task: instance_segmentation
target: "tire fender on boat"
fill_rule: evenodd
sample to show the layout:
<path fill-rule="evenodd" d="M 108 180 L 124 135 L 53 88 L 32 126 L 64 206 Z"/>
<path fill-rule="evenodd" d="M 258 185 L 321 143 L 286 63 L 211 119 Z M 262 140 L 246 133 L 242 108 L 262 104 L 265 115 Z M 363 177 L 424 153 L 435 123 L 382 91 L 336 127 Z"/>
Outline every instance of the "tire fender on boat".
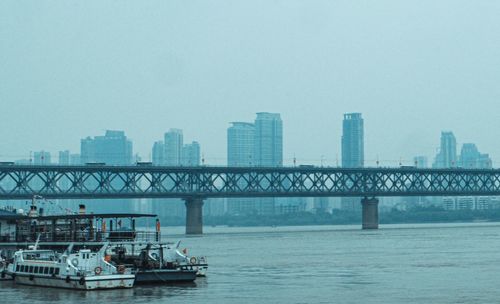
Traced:
<path fill-rule="evenodd" d="M 34 279 L 34 275 L 30 275 L 29 278 L 30 281 L 33 281 Z"/>
<path fill-rule="evenodd" d="M 65 283 L 70 283 L 70 276 L 67 276 L 65 280 L 67 282 Z"/>
<path fill-rule="evenodd" d="M 117 272 L 121 274 L 125 273 L 125 266 L 123 265 L 118 265 L 117 270 Z"/>
<path fill-rule="evenodd" d="M 96 268 L 95 266 L 94 272 L 96 275 L 100 275 L 102 271 L 102 268 L 98 266 Z"/>
<path fill-rule="evenodd" d="M 81 277 L 79 281 L 79 283 L 80 285 L 84 285 L 85 281 L 84 277 Z"/>
<path fill-rule="evenodd" d="M 190 260 L 191 265 L 192 264 L 196 264 L 197 260 L 196 257 L 191 257 Z"/>

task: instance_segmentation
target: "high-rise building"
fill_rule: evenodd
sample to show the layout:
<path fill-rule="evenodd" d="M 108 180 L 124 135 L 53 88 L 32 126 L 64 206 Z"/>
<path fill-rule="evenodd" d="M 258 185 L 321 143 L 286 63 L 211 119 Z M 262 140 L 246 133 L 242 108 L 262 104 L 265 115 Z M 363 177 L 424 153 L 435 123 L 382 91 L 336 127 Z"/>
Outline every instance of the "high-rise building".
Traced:
<path fill-rule="evenodd" d="M 461 153 L 459 159 L 459 165 L 464 168 L 481 168 L 483 169 L 492 167 L 492 162 L 488 154 L 484 154 L 480 153 L 476 145 L 472 143 L 466 143 L 462 145 Z"/>
<path fill-rule="evenodd" d="M 361 113 L 345 113 L 343 121 L 343 131 L 341 141 L 342 168 L 359 168 L 364 166 L 364 122 Z M 346 210 L 356 210 L 360 209 L 360 198 L 345 197 L 341 199 L 341 209 Z"/>
<path fill-rule="evenodd" d="M 364 166 L 364 121 L 362 117 L 361 113 L 348 113 L 344 115 L 343 126 L 343 130 L 341 142 L 342 150 L 342 167 L 347 168 L 359 168 Z"/>
<path fill-rule="evenodd" d="M 259 112 L 255 121 L 255 143 L 254 147 L 255 151 L 255 165 L 263 167 L 277 167 L 283 165 L 283 129 L 280 114 L 276 113 Z"/>
<path fill-rule="evenodd" d="M 436 156 L 435 161 L 433 165 L 434 168 L 449 168 L 457 166 L 457 158 L 456 139 L 453 132 L 442 132 L 441 135 L 440 149 L 438 154 Z"/>
<path fill-rule="evenodd" d="M 165 157 L 165 146 L 163 141 L 157 141 L 153 144 L 152 153 L 152 163 L 155 165 L 165 165 L 166 162 Z"/>
<path fill-rule="evenodd" d="M 279 113 L 275 113 L 259 112 L 254 123 L 255 127 L 254 156 L 256 166 L 265 167 L 279 167 L 283 165 L 283 127 L 281 118 Z M 276 204 L 285 205 L 287 204 L 287 199 L 263 198 L 256 200 L 257 204 L 256 208 L 259 214 L 274 214 Z"/>
<path fill-rule="evenodd" d="M 181 158 L 181 165 L 186 166 L 199 166 L 200 164 L 201 152 L 199 143 L 195 141 L 193 141 L 193 142 L 189 144 L 185 144 L 182 149 Z"/>
<path fill-rule="evenodd" d="M 232 126 L 227 129 L 227 165 L 240 167 L 243 166 L 253 166 L 255 159 L 255 124 L 244 122 L 232 122 Z M 231 214 L 254 214 L 260 212 L 257 209 L 257 199 L 251 198 L 227 198 L 227 212 Z"/>
<path fill-rule="evenodd" d="M 133 151 L 132 142 L 126 136 L 124 131 L 119 131 L 107 130 L 104 136 L 87 137 L 81 140 L 81 161 L 84 163 L 104 163 L 107 165 L 129 165 L 133 164 Z M 141 211 L 136 208 L 138 200 L 130 200 L 128 206 L 124 204 L 123 200 L 95 200 L 87 202 L 89 209 L 95 212 L 108 212 L 115 211 L 119 205 L 121 210 L 133 211 Z M 97 181 L 93 180 L 87 180 L 85 186 L 91 189 L 97 186 Z M 113 180 L 110 185 L 117 188 L 122 187 L 122 182 L 118 180 Z"/>
<path fill-rule="evenodd" d="M 177 166 L 181 165 L 181 159 L 183 144 L 183 133 L 181 129 L 175 129 L 173 128 L 166 132 L 164 136 L 165 154 L 165 164 L 169 166 Z"/>
<path fill-rule="evenodd" d="M 244 122 L 232 122 L 232 126 L 227 129 L 227 166 L 251 166 L 255 165 L 255 124 Z"/>
<path fill-rule="evenodd" d="M 104 163 L 108 165 L 129 165 L 133 163 L 132 143 L 125 135 L 124 131 L 107 130 L 104 136 L 95 136 L 94 138 L 88 137 L 81 140 L 81 158 L 83 163 L 88 163 L 95 162 Z"/>

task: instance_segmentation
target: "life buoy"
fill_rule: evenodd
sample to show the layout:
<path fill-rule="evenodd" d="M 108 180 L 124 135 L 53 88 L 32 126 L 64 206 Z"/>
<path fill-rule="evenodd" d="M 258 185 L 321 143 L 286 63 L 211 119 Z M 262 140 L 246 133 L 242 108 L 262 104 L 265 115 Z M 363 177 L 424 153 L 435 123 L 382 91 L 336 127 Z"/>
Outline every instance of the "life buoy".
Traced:
<path fill-rule="evenodd" d="M 125 266 L 123 265 L 119 265 L 117 268 L 117 272 L 121 274 L 123 274 L 125 271 Z"/>
<path fill-rule="evenodd" d="M 76 267 L 78 266 L 78 262 L 79 263 L 77 258 L 73 258 L 71 261 L 72 265 Z"/>
<path fill-rule="evenodd" d="M 98 266 L 99 267 L 95 267 L 94 272 L 96 275 L 100 275 L 102 272 L 102 268 Z"/>
<path fill-rule="evenodd" d="M 196 264 L 197 260 L 196 257 L 191 257 L 190 260 L 191 265 L 192 264 Z"/>

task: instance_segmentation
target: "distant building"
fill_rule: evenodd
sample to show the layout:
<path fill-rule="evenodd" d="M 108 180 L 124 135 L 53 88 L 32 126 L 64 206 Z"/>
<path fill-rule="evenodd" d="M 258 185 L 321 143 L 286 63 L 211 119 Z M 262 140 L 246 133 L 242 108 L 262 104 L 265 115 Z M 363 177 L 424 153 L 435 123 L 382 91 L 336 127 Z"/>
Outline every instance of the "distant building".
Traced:
<path fill-rule="evenodd" d="M 155 165 L 164 165 L 166 164 L 165 151 L 165 146 L 163 141 L 157 141 L 153 144 L 152 153 L 152 163 Z"/>
<path fill-rule="evenodd" d="M 254 147 L 255 151 L 255 165 L 262 167 L 278 167 L 283 165 L 283 128 L 280 114 L 276 113 L 259 112 L 255 121 L 255 143 Z"/>
<path fill-rule="evenodd" d="M 460 156 L 459 160 L 459 164 L 462 168 L 487 169 L 492 167 L 492 163 L 491 159 L 488 154 L 481 154 L 478 150 L 477 146 L 472 143 L 465 143 L 462 147 Z"/>
<path fill-rule="evenodd" d="M 66 151 L 59 151 L 59 155 L 58 164 L 61 165 L 69 165 L 71 164 L 70 159 L 70 151 L 68 150 L 64 150 Z"/>
<path fill-rule="evenodd" d="M 183 133 L 181 129 L 175 129 L 173 128 L 166 132 L 164 136 L 165 154 L 165 164 L 168 166 L 181 166 L 181 159 L 183 144 Z"/>
<path fill-rule="evenodd" d="M 364 166 L 364 121 L 361 113 L 345 113 L 343 121 L 343 131 L 341 140 L 342 158 L 342 168 L 360 168 Z M 343 197 L 341 200 L 341 209 L 346 210 L 360 210 L 360 198 Z"/>
<path fill-rule="evenodd" d="M 50 165 L 51 163 L 51 156 L 50 152 L 44 151 L 36 151 L 38 152 L 34 152 L 34 165 Z"/>
<path fill-rule="evenodd" d="M 198 142 L 194 141 L 190 144 L 185 144 L 182 149 L 181 156 L 181 165 L 186 166 L 200 166 L 200 161 L 201 157 L 200 146 Z"/>
<path fill-rule="evenodd" d="M 227 166 L 255 166 L 255 126 L 253 123 L 241 122 L 232 122 L 232 126 L 227 129 Z"/>
<path fill-rule="evenodd" d="M 87 137 L 81 140 L 81 161 L 83 164 L 92 163 L 104 163 L 107 165 L 130 165 L 134 163 L 133 154 L 133 146 L 132 141 L 127 138 L 124 131 L 107 130 L 104 136 Z M 116 212 L 117 209 L 128 212 L 137 211 L 138 205 L 138 200 L 112 200 L 93 200 L 86 203 L 93 212 Z M 96 180 L 88 179 L 85 183 L 85 188 L 94 189 L 98 187 Z M 117 179 L 110 182 L 112 187 L 121 188 L 123 182 Z"/>
<path fill-rule="evenodd" d="M 94 138 L 88 137 L 81 140 L 81 159 L 83 163 L 88 163 L 97 162 L 104 163 L 108 165 L 128 165 L 133 164 L 132 142 L 126 137 L 124 131 L 119 131 L 107 130 L 104 136 L 95 136 Z"/>
<path fill-rule="evenodd" d="M 227 130 L 227 165 L 230 166 L 240 167 L 245 166 L 253 166 L 255 161 L 255 126 L 253 123 L 241 122 L 232 122 L 232 124 Z M 252 198 L 227 198 L 227 212 L 230 214 L 255 214 L 259 213 L 257 205 L 258 199 Z M 241 182 L 241 186 L 243 186 L 244 182 Z"/>
<path fill-rule="evenodd" d="M 255 127 L 254 157 L 256 166 L 263 167 L 281 167 L 283 164 L 283 124 L 279 113 L 258 112 L 254 123 Z M 286 204 L 287 200 L 286 199 L 262 198 L 257 200 L 257 204 L 256 209 L 259 214 L 274 214 L 276 204 Z"/>
<path fill-rule="evenodd" d="M 349 113 L 344 115 L 343 126 L 343 130 L 341 142 L 342 150 L 342 167 L 347 168 L 360 168 L 364 166 L 364 121 L 360 113 Z"/>
<path fill-rule="evenodd" d="M 425 156 L 415 156 L 413 160 L 416 168 L 428 168 L 428 158 Z"/>
<path fill-rule="evenodd" d="M 441 140 L 439 153 L 436 156 L 433 166 L 435 168 L 449 168 L 457 166 L 457 156 L 456 139 L 453 132 L 441 132 Z"/>
<path fill-rule="evenodd" d="M 81 155 L 79 154 L 70 154 L 70 164 L 73 165 L 80 165 L 82 164 L 81 159 Z"/>

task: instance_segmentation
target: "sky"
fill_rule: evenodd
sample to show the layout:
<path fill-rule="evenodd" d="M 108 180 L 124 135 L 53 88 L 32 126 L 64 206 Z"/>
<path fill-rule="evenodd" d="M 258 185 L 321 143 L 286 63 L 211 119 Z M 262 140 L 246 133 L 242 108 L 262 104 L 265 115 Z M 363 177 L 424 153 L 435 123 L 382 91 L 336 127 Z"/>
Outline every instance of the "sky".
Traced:
<path fill-rule="evenodd" d="M 256 112 L 281 112 L 284 130 L 284 163 L 290 164 L 295 156 L 298 163 L 335 165 L 340 158 L 343 113 L 361 112 L 365 120 L 365 157 L 367 165 L 374 165 L 377 159 L 384 165 L 410 164 L 414 155 L 427 155 L 431 162 L 438 147 L 441 130 L 453 130 L 459 144 L 474 141 L 482 152 L 491 154 L 494 166 L 500 167 L 499 114 L 500 92 L 500 1 L 425 0 L 405 1 L 270 0 L 86 1 L 2 0 L 0 4 L 0 160 L 28 159 L 30 151 L 43 150 L 53 152 L 68 149 L 73 153 L 79 153 L 81 137 L 103 135 L 106 129 L 124 130 L 143 160 L 149 160 L 152 145 L 170 128 L 184 129 L 184 142 L 199 141 L 207 165 L 222 165 L 226 164 L 226 131 L 231 121 L 254 121 Z"/>

